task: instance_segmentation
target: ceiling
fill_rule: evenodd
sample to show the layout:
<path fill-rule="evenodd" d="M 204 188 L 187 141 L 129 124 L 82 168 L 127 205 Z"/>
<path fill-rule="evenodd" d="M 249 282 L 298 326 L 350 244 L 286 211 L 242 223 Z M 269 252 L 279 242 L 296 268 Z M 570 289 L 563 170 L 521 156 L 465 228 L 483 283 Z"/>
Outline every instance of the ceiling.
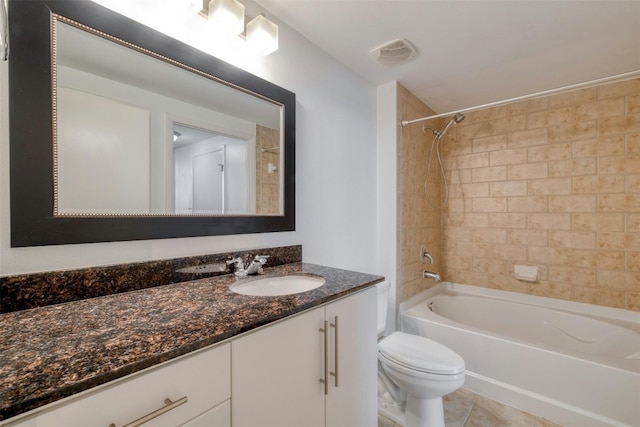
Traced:
<path fill-rule="evenodd" d="M 450 112 L 640 70 L 640 0 L 256 0 L 260 5 L 358 74 L 376 86 L 396 79 L 438 113 Z M 408 39 L 418 49 L 418 55 L 409 62 L 393 67 L 378 64 L 367 54 L 371 49 L 400 37 Z"/>

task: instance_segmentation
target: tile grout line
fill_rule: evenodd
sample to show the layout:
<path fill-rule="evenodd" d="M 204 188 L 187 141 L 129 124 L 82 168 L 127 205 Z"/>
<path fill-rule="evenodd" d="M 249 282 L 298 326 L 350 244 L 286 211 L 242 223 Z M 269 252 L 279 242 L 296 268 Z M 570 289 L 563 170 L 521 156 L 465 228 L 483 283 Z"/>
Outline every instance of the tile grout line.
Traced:
<path fill-rule="evenodd" d="M 467 423 L 468 422 L 472 411 L 476 404 L 475 399 L 475 397 L 471 406 L 470 404 L 470 406 L 466 415 L 462 423 L 462 427 L 465 427 Z"/>

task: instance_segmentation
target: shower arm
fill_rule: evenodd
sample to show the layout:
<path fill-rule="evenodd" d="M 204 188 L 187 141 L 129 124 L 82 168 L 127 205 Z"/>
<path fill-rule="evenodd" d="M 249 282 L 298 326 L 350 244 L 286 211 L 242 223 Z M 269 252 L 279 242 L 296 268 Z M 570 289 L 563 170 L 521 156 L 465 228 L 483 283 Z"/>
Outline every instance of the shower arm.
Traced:
<path fill-rule="evenodd" d="M 441 134 L 441 132 L 440 132 L 434 128 L 433 128 L 429 126 L 423 125 L 422 129 L 423 133 L 427 133 L 424 131 L 429 130 L 435 135 L 439 137 Z"/>
<path fill-rule="evenodd" d="M 279 150 L 280 147 L 278 146 L 274 147 L 268 148 L 261 148 L 260 152 L 265 153 L 273 152 Z"/>

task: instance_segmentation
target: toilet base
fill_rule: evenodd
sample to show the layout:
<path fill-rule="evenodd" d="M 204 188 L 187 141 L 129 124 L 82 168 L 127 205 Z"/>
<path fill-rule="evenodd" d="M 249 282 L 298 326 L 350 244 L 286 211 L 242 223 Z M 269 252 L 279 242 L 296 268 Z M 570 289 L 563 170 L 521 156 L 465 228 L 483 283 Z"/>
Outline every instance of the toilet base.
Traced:
<path fill-rule="evenodd" d="M 400 426 L 404 426 L 405 423 L 404 418 L 405 412 L 404 408 L 398 406 L 394 404 L 390 404 L 386 402 L 379 402 L 378 409 L 378 414 L 381 415 L 399 425 Z"/>
<path fill-rule="evenodd" d="M 407 399 L 407 405 L 404 418 L 404 427 L 445 427 L 444 416 L 443 402 L 442 398 L 426 399 L 419 399 L 413 396 L 409 395 Z"/>
<path fill-rule="evenodd" d="M 378 382 L 378 413 L 393 421 L 400 426 L 404 426 L 404 416 L 406 405 L 406 401 L 399 402 L 393 399 L 385 386 L 385 384 L 381 379 L 379 375 Z M 380 368 L 379 374 L 383 373 Z"/>

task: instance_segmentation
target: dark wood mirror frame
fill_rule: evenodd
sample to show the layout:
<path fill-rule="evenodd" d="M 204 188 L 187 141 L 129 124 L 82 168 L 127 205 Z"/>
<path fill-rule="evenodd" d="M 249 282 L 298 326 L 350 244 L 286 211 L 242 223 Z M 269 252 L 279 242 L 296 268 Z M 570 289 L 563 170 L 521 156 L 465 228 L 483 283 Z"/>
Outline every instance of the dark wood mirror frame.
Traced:
<path fill-rule="evenodd" d="M 221 235 L 285 231 L 295 231 L 295 94 L 280 87 L 89 1 L 9 0 L 10 37 L 11 49 L 9 62 L 11 247 L 17 247 Z M 51 13 L 60 15 L 193 68 L 214 76 L 230 84 L 270 99 L 283 105 L 284 175 L 284 213 L 279 216 L 131 216 L 67 217 L 53 216 L 54 204 L 52 94 Z"/>

